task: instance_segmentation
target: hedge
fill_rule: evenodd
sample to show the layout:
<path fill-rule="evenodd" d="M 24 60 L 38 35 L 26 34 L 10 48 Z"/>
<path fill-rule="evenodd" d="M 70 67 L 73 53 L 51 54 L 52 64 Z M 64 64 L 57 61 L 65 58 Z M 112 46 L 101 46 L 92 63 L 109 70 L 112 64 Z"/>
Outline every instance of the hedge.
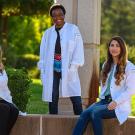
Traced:
<path fill-rule="evenodd" d="M 24 69 L 20 69 L 6 68 L 6 70 L 8 77 L 8 85 L 11 92 L 12 98 L 13 96 L 13 101 L 19 109 L 20 110 L 24 112 L 26 111 L 26 107 L 31 94 L 31 91 L 29 89 L 31 82 L 32 82 L 28 75 L 26 70 Z"/>

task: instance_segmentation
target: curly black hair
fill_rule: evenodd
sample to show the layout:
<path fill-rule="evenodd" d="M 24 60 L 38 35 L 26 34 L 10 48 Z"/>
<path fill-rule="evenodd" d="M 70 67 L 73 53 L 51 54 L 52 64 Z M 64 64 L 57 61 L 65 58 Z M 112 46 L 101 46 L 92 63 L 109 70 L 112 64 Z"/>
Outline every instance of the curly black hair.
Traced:
<path fill-rule="evenodd" d="M 61 9 L 63 12 L 65 16 L 66 12 L 66 11 L 63 5 L 57 3 L 56 5 L 56 3 L 54 4 L 50 7 L 49 13 L 52 18 L 52 11 L 56 9 Z"/>

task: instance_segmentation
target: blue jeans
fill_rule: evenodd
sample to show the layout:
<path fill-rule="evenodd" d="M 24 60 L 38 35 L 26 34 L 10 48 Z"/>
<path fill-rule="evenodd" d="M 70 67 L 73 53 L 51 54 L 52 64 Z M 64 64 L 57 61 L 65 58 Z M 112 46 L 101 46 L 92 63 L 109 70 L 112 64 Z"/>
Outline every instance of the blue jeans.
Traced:
<path fill-rule="evenodd" d="M 116 116 L 115 111 L 113 110 L 108 110 L 107 105 L 108 107 L 109 102 L 105 99 L 102 99 L 102 100 L 98 102 L 93 104 L 86 109 L 80 116 L 80 117 L 77 122 L 72 135 L 83 135 L 84 132 L 87 126 L 89 121 L 91 122 L 94 134 L 95 135 L 103 135 L 102 119 L 104 119 L 115 118 Z"/>
<path fill-rule="evenodd" d="M 49 113 L 52 114 L 58 114 L 58 107 L 59 93 L 59 87 L 61 76 L 54 72 L 53 88 L 52 97 L 52 102 L 49 102 Z M 82 111 L 82 106 L 81 97 L 79 96 L 72 96 L 74 97 L 70 97 L 70 99 L 73 105 L 74 114 L 76 115 L 80 115 L 81 114 L 83 110 Z"/>

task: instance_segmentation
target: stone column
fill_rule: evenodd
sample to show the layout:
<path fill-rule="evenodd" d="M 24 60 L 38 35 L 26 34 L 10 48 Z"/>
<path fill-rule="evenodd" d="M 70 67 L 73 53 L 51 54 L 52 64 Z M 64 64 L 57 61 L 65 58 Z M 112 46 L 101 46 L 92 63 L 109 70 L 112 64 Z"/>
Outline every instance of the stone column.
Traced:
<path fill-rule="evenodd" d="M 82 90 L 82 94 L 83 106 L 84 108 L 88 106 L 90 104 L 96 101 L 97 96 L 98 98 L 99 70 L 99 51 L 98 46 L 100 43 L 100 30 L 101 10 L 101 0 L 57 0 L 57 2 L 63 4 L 66 9 L 67 13 L 66 14 L 66 21 L 69 22 L 76 24 L 79 28 L 81 32 L 83 38 L 84 44 L 85 58 L 85 62 L 84 66 L 79 69 L 79 72 Z M 72 111 L 72 105 L 69 99 L 67 98 L 61 98 L 59 104 L 59 113 L 68 113 Z"/>

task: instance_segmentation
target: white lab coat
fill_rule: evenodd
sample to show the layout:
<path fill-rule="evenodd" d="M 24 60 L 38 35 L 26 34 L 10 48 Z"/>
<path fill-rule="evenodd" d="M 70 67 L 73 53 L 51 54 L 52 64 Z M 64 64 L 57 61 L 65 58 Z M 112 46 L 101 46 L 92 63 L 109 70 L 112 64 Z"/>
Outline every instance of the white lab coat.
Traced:
<path fill-rule="evenodd" d="M 134 93 L 135 95 L 135 65 L 133 64 L 129 61 L 127 61 L 127 64 L 125 70 L 124 80 L 121 81 L 120 85 L 117 86 L 115 83 L 116 79 L 115 80 L 114 75 L 116 67 L 116 65 L 113 73 L 113 75 L 110 86 L 110 90 L 112 98 L 112 100 L 116 101 L 117 102 L 117 106 L 115 110 L 116 115 L 118 120 L 119 120 L 120 124 L 121 124 L 127 120 L 128 116 L 131 112 L 131 97 Z M 106 86 L 102 86 L 102 82 L 101 85 L 101 92 L 99 97 L 102 99 L 106 98 L 104 97 L 104 93 L 107 87 L 107 84 L 104 85 Z"/>
<path fill-rule="evenodd" d="M 7 83 L 8 83 L 8 79 L 5 69 L 2 74 L 1 72 L 0 75 L 0 98 L 1 98 L 10 103 L 12 103 L 12 97 L 9 89 Z"/>
<path fill-rule="evenodd" d="M 77 96 L 81 96 L 81 89 L 80 82 L 78 74 L 78 67 L 83 65 L 84 63 L 84 56 L 83 43 L 81 35 L 77 26 L 73 24 L 65 23 L 63 27 L 61 28 L 60 33 L 61 47 L 62 67 L 62 78 L 60 92 L 60 96 L 65 97 Z M 41 71 L 41 78 L 43 86 L 43 90 L 42 97 L 43 101 L 51 102 L 52 100 L 53 77 L 53 68 L 54 58 L 55 44 L 57 36 L 57 34 L 55 30 L 55 26 L 52 26 L 52 27 L 46 30 L 42 38 L 42 39 L 40 47 L 40 59 L 38 63 L 38 67 Z"/>

